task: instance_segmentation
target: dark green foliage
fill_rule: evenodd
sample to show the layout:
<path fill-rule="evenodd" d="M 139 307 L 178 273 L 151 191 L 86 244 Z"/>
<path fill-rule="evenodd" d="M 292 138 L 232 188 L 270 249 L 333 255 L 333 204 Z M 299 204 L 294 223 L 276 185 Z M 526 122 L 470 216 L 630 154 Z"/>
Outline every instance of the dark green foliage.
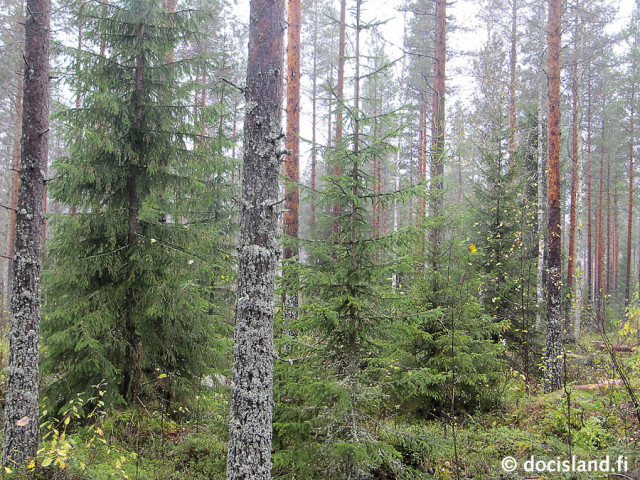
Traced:
<path fill-rule="evenodd" d="M 500 370 L 503 366 L 502 357 L 505 349 L 499 340 L 505 324 L 484 311 L 477 295 L 479 283 L 472 273 L 469 265 L 474 255 L 466 246 L 447 241 L 442 251 L 448 256 L 442 258 L 442 267 L 438 273 L 424 269 L 424 257 L 416 269 L 410 285 L 401 287 L 401 295 L 396 303 L 397 314 L 395 342 L 390 345 L 388 373 L 392 378 L 389 393 L 396 412 L 430 418 L 489 408 L 499 401 Z M 433 275 L 437 276 L 438 291 L 433 291 Z"/>
<path fill-rule="evenodd" d="M 54 163 L 57 177 L 49 188 L 54 199 L 69 207 L 71 212 L 54 218 L 54 237 L 48 246 L 51 264 L 46 275 L 47 316 L 43 324 L 46 349 L 44 368 L 55 376 L 48 392 L 50 401 L 57 405 L 69 396 L 105 379 L 111 400 L 133 400 L 133 395 L 155 388 L 170 398 L 199 382 L 207 368 L 214 365 L 227 331 L 222 320 L 230 255 L 224 246 L 229 230 L 229 206 L 224 177 L 223 138 L 202 137 L 189 104 L 194 85 L 189 79 L 193 61 L 181 60 L 167 63 L 167 53 L 192 38 L 196 19 L 191 11 L 168 15 L 158 0 L 131 0 L 108 4 L 83 4 L 81 17 L 89 40 L 87 50 L 77 55 L 82 64 L 74 83 L 82 98 L 82 106 L 62 113 L 69 153 Z M 96 53 L 103 41 L 105 56 Z"/>

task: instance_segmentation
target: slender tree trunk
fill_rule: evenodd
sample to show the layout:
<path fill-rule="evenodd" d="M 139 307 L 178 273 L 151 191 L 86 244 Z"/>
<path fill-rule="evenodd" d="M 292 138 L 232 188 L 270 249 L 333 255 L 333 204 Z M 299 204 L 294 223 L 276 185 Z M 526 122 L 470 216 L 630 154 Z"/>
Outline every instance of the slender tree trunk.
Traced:
<path fill-rule="evenodd" d="M 337 102 L 335 128 L 335 136 L 334 140 L 336 147 L 339 147 L 343 134 L 343 120 L 344 98 L 344 79 L 346 40 L 346 0 L 341 0 L 339 34 L 339 48 L 337 80 Z M 339 223 L 337 219 L 340 214 L 340 206 L 334 203 L 333 210 L 333 215 L 336 219 L 333 224 L 333 233 L 337 234 L 339 230 Z M 341 175 L 341 169 L 339 163 L 334 164 L 334 175 L 337 177 Z"/>
<path fill-rule="evenodd" d="M 431 174 L 430 215 L 435 221 L 430 233 L 431 239 L 431 265 L 434 270 L 438 270 L 440 257 L 440 247 L 442 240 L 442 229 L 441 220 L 443 201 L 443 181 L 445 154 L 445 89 L 446 67 L 446 0 L 436 0 L 436 25 L 434 49 L 434 56 L 435 60 L 434 71 L 432 114 Z"/>
<path fill-rule="evenodd" d="M 594 294 L 596 307 L 596 321 L 598 328 L 602 328 L 604 324 L 604 304 L 605 286 L 604 263 L 604 216 L 603 212 L 605 165 L 605 161 L 604 148 L 601 148 L 600 163 L 600 178 L 599 191 L 598 210 L 597 214 L 598 218 L 596 248 L 596 261 L 595 290 Z M 604 143 L 605 125 L 605 119 L 603 110 L 602 127 L 602 139 Z"/>
<path fill-rule="evenodd" d="M 611 170 L 610 162 L 607 162 L 606 171 L 606 242 L 604 246 L 606 253 L 605 283 L 606 287 L 604 292 L 605 300 L 605 307 L 609 302 L 608 298 L 612 291 L 613 284 L 612 279 L 612 273 L 613 269 L 612 260 L 612 233 L 611 210 L 611 183 L 610 178 L 611 174 L 610 170 Z"/>
<path fill-rule="evenodd" d="M 593 234 L 592 187 L 592 133 L 591 88 L 591 64 L 588 65 L 587 98 L 587 190 L 587 263 L 586 267 L 587 273 L 587 301 L 588 307 L 590 310 L 594 294 L 594 285 L 593 274 L 594 270 L 593 259 L 593 242 L 592 238 Z"/>
<path fill-rule="evenodd" d="M 578 92 L 579 88 L 578 77 L 578 68 L 576 59 L 574 57 L 574 64 L 572 70 L 572 118 L 571 141 L 571 153 L 572 179 L 570 197 L 570 215 L 569 238 L 569 246 L 567 264 L 567 287 L 568 293 L 565 330 L 569 333 L 572 314 L 572 304 L 575 299 L 575 293 L 574 289 L 576 248 L 575 236 L 577 219 L 576 212 L 576 205 L 578 200 L 577 193 L 577 187 L 580 164 L 578 142 L 579 129 Z"/>
<path fill-rule="evenodd" d="M 627 231 L 626 258 L 625 281 L 625 305 L 629 305 L 630 295 L 631 269 L 631 246 L 632 238 L 633 216 L 633 201 L 634 179 L 634 148 L 635 144 L 634 140 L 634 122 L 635 86 L 635 82 L 632 86 L 630 106 L 630 112 L 629 131 L 630 135 L 629 146 L 629 177 L 628 200 Z"/>
<path fill-rule="evenodd" d="M 613 207 L 613 279 L 613 294 L 614 302 L 617 306 L 618 295 L 619 279 L 619 233 L 618 210 L 618 199 L 617 174 L 614 178 Z"/>
<path fill-rule="evenodd" d="M 315 6 L 314 24 L 313 43 L 313 62 L 312 95 L 312 139 L 311 162 L 311 189 L 310 222 L 310 231 L 312 236 L 314 236 L 316 219 L 316 205 L 315 194 L 317 186 L 317 90 L 318 56 L 318 20 L 319 16 L 318 5 L 316 1 Z"/>
<path fill-rule="evenodd" d="M 39 400 L 38 377 L 40 314 L 40 285 L 42 257 L 42 236 L 44 221 L 45 180 L 44 175 L 48 157 L 49 107 L 49 52 L 50 30 L 50 4 L 48 0 L 27 0 L 27 17 L 25 23 L 25 34 L 23 104 L 19 190 L 15 230 L 15 243 L 13 251 L 12 288 L 10 308 L 9 355 L 2 455 L 2 465 L 23 465 L 27 459 L 36 456 L 40 439 L 38 405 Z"/>
<path fill-rule="evenodd" d="M 271 478 L 271 458 L 273 387 L 273 354 L 274 279 L 278 254 L 276 231 L 278 215 L 278 168 L 282 140 L 281 122 L 284 48 L 282 34 L 285 9 L 284 0 L 250 0 L 249 46 L 245 95 L 246 101 L 243 177 L 238 265 L 238 277 L 232 394 L 226 478 L 230 480 L 267 480 Z"/>
<path fill-rule="evenodd" d="M 576 256 L 576 268 L 578 273 L 575 280 L 575 299 L 573 323 L 573 329 L 572 334 L 575 341 L 579 340 L 581 332 L 583 299 L 583 290 L 585 286 L 585 280 L 586 278 L 583 267 L 584 261 L 584 254 Z M 584 252 L 583 247 L 583 240 L 584 210 L 582 202 L 577 202 L 577 213 L 576 211 L 577 220 L 575 240 L 578 251 Z M 578 168 L 577 191 L 577 198 L 581 200 L 583 193 L 583 182 L 584 180 L 581 166 L 579 164 Z M 580 134 L 577 139 L 578 142 L 577 149 L 579 153 L 581 149 Z"/>
<path fill-rule="evenodd" d="M 511 21 L 511 34 L 510 39 L 511 43 L 510 60 L 509 108 L 509 165 L 511 171 L 514 166 L 514 158 L 516 146 L 516 79 L 517 57 L 517 0 L 511 0 L 512 4 Z"/>
<path fill-rule="evenodd" d="M 288 0 L 287 54 L 286 111 L 286 148 L 287 152 L 284 164 L 285 186 L 283 219 L 284 233 L 291 239 L 297 239 L 299 235 L 299 140 L 300 120 L 300 49 L 301 9 L 300 0 Z M 288 284 L 283 291 L 283 307 L 284 316 L 291 321 L 297 319 L 298 295 L 290 292 L 291 288 Z M 285 262 L 299 255 L 298 246 L 285 245 L 283 249 L 283 258 Z M 285 271 L 284 277 L 290 274 Z"/>
<path fill-rule="evenodd" d="M 549 90 L 548 115 L 548 222 L 547 243 L 548 247 L 547 264 L 548 271 L 547 286 L 547 327 L 545 361 L 544 382 L 546 393 L 561 388 L 563 376 L 562 350 L 561 281 L 561 206 L 560 183 L 560 163 L 561 135 L 560 124 L 561 114 L 560 110 L 561 32 L 561 0 L 550 0 L 548 20 L 548 61 L 547 70 Z"/>
<path fill-rule="evenodd" d="M 536 315 L 536 330 L 541 331 L 543 321 L 542 308 L 545 299 L 544 280 L 545 253 L 546 209 L 547 200 L 546 195 L 546 168 L 544 150 L 544 134 L 543 121 L 544 99 L 544 83 L 541 78 L 539 89 L 537 128 L 538 166 L 538 190 L 537 194 L 538 202 L 537 222 L 538 226 L 538 259 L 536 280 L 537 278 L 536 304 L 538 308 Z"/>

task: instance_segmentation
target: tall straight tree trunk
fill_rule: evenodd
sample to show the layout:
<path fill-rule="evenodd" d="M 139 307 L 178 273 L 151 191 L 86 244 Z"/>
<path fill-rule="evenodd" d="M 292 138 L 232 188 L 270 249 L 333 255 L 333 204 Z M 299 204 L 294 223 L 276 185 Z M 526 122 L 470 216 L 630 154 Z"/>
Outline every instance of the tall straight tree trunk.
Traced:
<path fill-rule="evenodd" d="M 311 236 L 314 236 L 316 219 L 316 204 L 315 195 L 317 184 L 317 95 L 318 51 L 318 22 L 319 14 L 317 1 L 315 4 L 314 21 L 313 46 L 312 101 L 312 139 L 311 162 L 311 187 L 310 224 L 310 228 Z"/>
<path fill-rule="evenodd" d="M 560 110 L 561 34 L 561 0 L 550 0 L 548 18 L 548 61 L 547 70 L 549 91 L 548 96 L 548 200 L 548 220 L 547 243 L 548 247 L 547 264 L 548 273 L 547 282 L 547 322 L 544 382 L 546 393 L 561 388 L 563 376 L 562 350 L 561 281 L 561 206 L 560 183 L 560 163 L 561 135 L 560 124 L 561 114 Z"/>
<path fill-rule="evenodd" d="M 337 148 L 342 140 L 343 132 L 344 87 L 344 79 L 346 41 L 346 0 L 341 0 L 339 34 L 339 44 L 337 82 L 337 102 L 335 126 L 335 136 L 334 141 Z M 333 215 L 336 219 L 333 224 L 333 233 L 337 235 L 339 228 L 339 223 L 337 219 L 340 214 L 340 206 L 334 203 L 333 210 Z M 341 173 L 340 165 L 337 162 L 334 166 L 334 174 L 337 178 Z"/>
<path fill-rule="evenodd" d="M 545 254 L 545 244 L 546 208 L 547 204 L 546 189 L 546 169 L 544 151 L 544 142 L 543 111 L 545 106 L 544 99 L 544 87 L 545 83 L 540 78 L 538 97 L 537 133 L 538 165 L 538 190 L 537 194 L 538 202 L 537 222 L 538 226 L 538 259 L 536 281 L 537 288 L 536 295 L 536 304 L 538 308 L 536 315 L 536 330 L 541 331 L 543 322 L 542 307 L 545 299 L 544 278 Z"/>
<path fill-rule="evenodd" d="M 579 273 L 576 275 L 574 287 L 575 293 L 575 297 L 572 334 L 575 341 L 580 338 L 582 321 L 583 295 L 583 290 L 586 284 L 584 270 L 582 266 L 584 262 L 583 235 L 584 214 L 584 210 L 582 202 L 577 202 L 577 221 L 575 238 L 576 250 L 583 252 L 582 254 L 576 256 L 576 269 Z M 577 198 L 582 199 L 584 180 L 581 165 L 578 166 L 577 190 Z M 581 146 L 580 135 L 578 135 L 577 142 L 578 142 L 577 149 L 579 153 L 581 150 Z"/>
<path fill-rule="evenodd" d="M 596 321 L 598 328 L 602 329 L 604 322 L 604 312 L 605 278 L 604 271 L 604 216 L 603 212 L 604 182 L 605 171 L 604 167 L 605 161 L 604 148 L 601 148 L 599 194 L 597 218 L 598 216 L 596 247 L 596 259 L 595 290 L 594 294 L 596 309 Z M 603 110 L 602 127 L 602 140 L 604 143 L 605 125 L 605 119 Z"/>
<path fill-rule="evenodd" d="M 442 229 L 441 220 L 443 201 L 443 181 L 445 154 L 445 90 L 446 68 L 446 0 L 436 0 L 436 24 L 434 48 L 434 57 L 435 61 L 434 72 L 432 110 L 431 176 L 432 183 L 430 189 L 430 216 L 435 220 L 430 232 L 431 248 L 431 265 L 434 270 L 438 270 L 440 253 L 440 247 L 442 240 Z"/>
<path fill-rule="evenodd" d="M 226 478 L 230 480 L 267 480 L 271 478 L 272 411 L 273 405 L 273 354 L 274 279 L 278 254 L 276 235 L 278 212 L 278 175 L 282 136 L 281 122 L 284 48 L 282 32 L 285 10 L 284 0 L 250 0 L 249 42 L 245 96 L 246 100 L 242 196 L 238 258 L 238 282 L 235 321 L 233 379 Z"/>
<path fill-rule="evenodd" d="M 510 73 L 509 96 L 509 166 L 511 171 L 514 166 L 514 158 L 516 146 L 516 79 L 517 57 L 517 0 L 511 0 L 512 4 L 511 21 L 511 33 L 510 40 L 511 44 L 510 59 Z"/>
<path fill-rule="evenodd" d="M 607 161 L 606 170 L 606 230 L 604 235 L 605 241 L 602 246 L 605 250 L 605 265 L 603 299 L 603 304 L 605 307 L 609 303 L 608 298 L 609 295 L 612 291 L 612 249 L 611 200 L 610 163 Z"/>
<path fill-rule="evenodd" d="M 575 250 L 576 215 L 578 172 L 580 167 L 579 158 L 578 140 L 579 130 L 578 95 L 578 71 L 577 62 L 574 58 L 574 64 L 572 70 L 572 114 L 571 145 L 571 160 L 572 172 L 571 176 L 570 209 L 569 244 L 567 263 L 567 282 L 568 296 L 566 317 L 567 321 L 565 327 L 569 332 L 569 325 L 571 321 L 572 311 L 571 305 L 575 297 L 574 287 L 575 269 Z"/>
<path fill-rule="evenodd" d="M 591 93 L 591 64 L 588 65 L 587 82 L 587 172 L 587 266 L 587 300 L 588 308 L 591 308 L 591 304 L 594 297 L 593 292 L 594 288 L 593 271 L 594 273 L 593 256 L 593 230 L 592 191 L 592 126 Z"/>
<path fill-rule="evenodd" d="M 285 186 L 283 219 L 284 233 L 291 239 L 297 239 L 299 235 L 299 140 L 300 122 L 300 49 L 301 9 L 300 0 L 288 0 L 287 54 L 286 113 L 286 148 L 287 152 L 284 164 Z M 291 286 L 286 284 L 283 295 L 283 310 L 285 318 L 292 320 L 297 319 L 298 295 L 291 293 Z M 297 246 L 285 245 L 283 252 L 283 258 L 285 262 L 297 256 L 299 252 Z M 284 277 L 289 274 L 285 270 Z"/>
<path fill-rule="evenodd" d="M 629 305 L 630 295 L 631 269 L 631 258 L 632 256 L 631 249 L 633 218 L 633 198 L 634 176 L 634 126 L 634 121 L 635 85 L 633 82 L 631 93 L 630 109 L 629 132 L 630 136 L 629 145 L 629 176 L 628 199 L 627 232 L 626 257 L 625 280 L 625 305 Z"/>
<path fill-rule="evenodd" d="M 617 174 L 614 178 L 613 208 L 613 281 L 613 293 L 614 303 L 617 304 L 618 297 L 619 277 L 619 235 L 618 212 L 618 199 Z"/>
<path fill-rule="evenodd" d="M 49 67 L 50 5 L 49 0 L 27 0 L 27 17 L 25 23 L 25 34 L 23 102 L 19 191 L 15 230 L 15 243 L 13 251 L 12 288 L 10 308 L 9 356 L 2 454 L 2 465 L 23 465 L 27 459 L 36 456 L 40 439 L 38 406 L 39 398 L 38 385 L 39 336 L 40 326 L 40 285 L 42 258 L 42 235 L 44 223 L 45 180 L 44 175 L 48 156 L 49 106 Z"/>

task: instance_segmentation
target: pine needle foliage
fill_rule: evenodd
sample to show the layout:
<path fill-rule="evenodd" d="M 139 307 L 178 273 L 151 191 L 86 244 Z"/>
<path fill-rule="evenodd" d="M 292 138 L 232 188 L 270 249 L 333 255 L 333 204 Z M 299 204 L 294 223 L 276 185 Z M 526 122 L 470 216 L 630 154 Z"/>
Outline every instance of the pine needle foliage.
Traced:
<path fill-rule="evenodd" d="M 195 12 L 178 7 L 175 13 L 168 13 L 159 0 L 123 0 L 115 2 L 85 2 L 77 11 L 87 37 L 85 49 L 74 54 L 80 65 L 71 65 L 74 87 L 82 99 L 82 107 L 69 109 L 61 114 L 69 154 L 55 161 L 56 180 L 49 185 L 52 198 L 70 208 L 53 219 L 54 236 L 48 247 L 51 263 L 46 274 L 46 317 L 43 323 L 46 352 L 43 364 L 54 380 L 47 388 L 50 402 L 57 406 L 68 400 L 68 395 L 90 390 L 91 386 L 106 381 L 109 400 L 132 402 L 157 388 L 168 401 L 194 387 L 223 353 L 227 329 L 223 321 L 230 259 L 225 243 L 230 229 L 230 202 L 225 180 L 224 137 L 210 138 L 202 134 L 195 117 L 218 112 L 195 111 L 190 103 L 195 86 L 192 73 L 198 61 L 191 59 L 176 59 L 168 54 L 194 38 L 199 18 Z"/>

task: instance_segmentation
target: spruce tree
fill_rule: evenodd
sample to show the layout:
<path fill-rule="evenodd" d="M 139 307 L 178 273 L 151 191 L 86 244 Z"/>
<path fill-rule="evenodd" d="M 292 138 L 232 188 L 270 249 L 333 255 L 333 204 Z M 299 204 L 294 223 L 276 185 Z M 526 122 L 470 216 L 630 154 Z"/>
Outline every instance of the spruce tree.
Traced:
<path fill-rule="evenodd" d="M 56 379 L 48 389 L 49 401 L 56 405 L 104 380 L 111 398 L 131 402 L 155 385 L 167 399 L 197 383 L 212 363 L 216 347 L 214 332 L 221 324 L 215 317 L 223 312 L 214 295 L 216 284 L 222 281 L 219 269 L 230 257 L 221 247 L 229 226 L 221 138 L 211 139 L 202 133 L 190 104 L 196 84 L 189 80 L 194 62 L 186 59 L 173 60 L 171 53 L 194 37 L 198 16 L 191 11 L 167 12 L 160 0 L 124 0 L 112 3 L 95 2 L 83 5 L 86 49 L 75 56 L 83 63 L 74 84 L 83 97 L 83 106 L 62 113 L 69 154 L 55 161 L 57 179 L 50 187 L 54 199 L 70 207 L 73 213 L 56 216 L 54 236 L 49 249 L 52 264 L 47 272 L 46 368 Z"/>

